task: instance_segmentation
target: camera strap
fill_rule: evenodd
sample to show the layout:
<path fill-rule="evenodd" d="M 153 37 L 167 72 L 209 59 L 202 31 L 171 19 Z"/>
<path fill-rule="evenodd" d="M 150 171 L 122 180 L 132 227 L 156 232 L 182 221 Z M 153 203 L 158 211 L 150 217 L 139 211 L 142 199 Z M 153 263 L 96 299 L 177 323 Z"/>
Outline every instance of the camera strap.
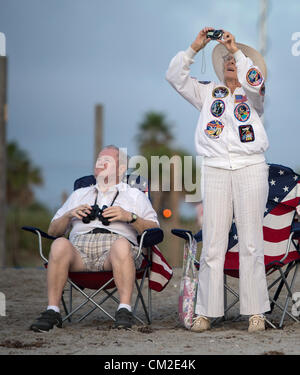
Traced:
<path fill-rule="evenodd" d="M 117 188 L 117 191 L 109 207 L 113 206 L 114 203 L 119 194 L 119 190 Z M 98 192 L 97 192 L 94 204 L 95 205 L 97 204 L 98 194 Z"/>
<path fill-rule="evenodd" d="M 205 52 L 203 47 L 202 50 L 202 57 L 201 68 L 201 72 L 203 75 L 206 71 L 206 67 Z"/>
<path fill-rule="evenodd" d="M 117 192 L 110 206 L 110 207 L 113 206 L 114 203 L 119 194 L 119 190 L 117 188 Z"/>

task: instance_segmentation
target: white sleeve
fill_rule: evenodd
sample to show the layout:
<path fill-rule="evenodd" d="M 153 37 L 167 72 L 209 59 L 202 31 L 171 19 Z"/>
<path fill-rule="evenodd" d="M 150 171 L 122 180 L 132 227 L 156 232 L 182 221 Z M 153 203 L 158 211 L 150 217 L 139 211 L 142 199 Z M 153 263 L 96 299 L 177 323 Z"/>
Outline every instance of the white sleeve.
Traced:
<path fill-rule="evenodd" d="M 145 220 L 148 220 L 156 222 L 159 226 L 159 220 L 158 222 L 157 214 L 153 208 L 151 203 L 145 193 L 139 191 L 139 192 L 136 199 L 135 205 L 135 209 L 134 213 L 135 213 L 141 218 Z"/>
<path fill-rule="evenodd" d="M 208 92 L 208 87 L 209 85 L 198 82 L 199 81 L 195 78 L 190 77 L 190 65 L 194 62 L 193 58 L 197 53 L 190 47 L 185 51 L 180 51 L 171 61 L 166 74 L 166 79 L 175 89 L 179 93 L 187 100 L 199 110 L 201 110 L 206 96 Z"/>
<path fill-rule="evenodd" d="M 264 93 L 265 87 L 264 78 L 261 72 L 258 67 L 254 66 L 252 60 L 244 55 L 242 51 L 239 50 L 233 54 L 236 61 L 238 79 L 243 88 L 247 95 L 250 101 L 256 110 L 259 116 L 263 115 L 264 109 L 263 105 L 264 103 Z M 254 77 L 252 76 L 254 73 Z"/>
<path fill-rule="evenodd" d="M 77 197 L 76 191 L 74 191 L 68 198 L 65 202 L 62 207 L 58 209 L 51 221 L 51 222 L 62 217 L 65 213 L 78 206 Z"/>

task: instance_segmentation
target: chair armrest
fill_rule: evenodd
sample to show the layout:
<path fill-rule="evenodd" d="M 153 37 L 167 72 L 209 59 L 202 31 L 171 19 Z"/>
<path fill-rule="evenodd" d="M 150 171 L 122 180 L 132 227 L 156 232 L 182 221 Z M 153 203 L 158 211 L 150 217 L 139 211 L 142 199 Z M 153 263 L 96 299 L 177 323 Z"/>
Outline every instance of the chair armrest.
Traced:
<path fill-rule="evenodd" d="M 164 237 L 164 233 L 163 233 L 162 229 L 158 228 L 149 228 L 151 229 L 146 229 L 142 234 L 137 237 L 138 245 L 142 240 L 142 247 L 149 247 L 157 244 L 162 242 Z"/>
<path fill-rule="evenodd" d="M 191 240 L 190 239 L 190 236 L 193 237 L 193 235 L 191 231 L 182 229 L 173 229 L 172 228 L 171 233 L 174 235 L 178 237 L 182 238 L 187 241 Z"/>
<path fill-rule="evenodd" d="M 37 235 L 38 236 L 39 248 L 40 255 L 43 260 L 47 263 L 48 263 L 48 259 L 44 256 L 42 248 L 42 241 L 41 237 L 43 237 L 47 239 L 54 240 L 59 237 L 57 237 L 51 236 L 46 233 L 42 231 L 38 228 L 29 226 L 23 226 L 22 229 L 33 233 Z"/>
<path fill-rule="evenodd" d="M 199 232 L 194 235 L 194 237 L 197 242 L 198 244 L 198 242 L 202 242 L 203 239 L 202 234 L 202 230 L 199 231 Z"/>
<path fill-rule="evenodd" d="M 46 233 L 42 231 L 38 228 L 29 226 L 23 226 L 22 229 L 33 233 L 37 235 L 37 232 L 39 232 L 42 237 L 49 239 L 54 240 L 59 237 L 57 237 L 51 236 Z"/>

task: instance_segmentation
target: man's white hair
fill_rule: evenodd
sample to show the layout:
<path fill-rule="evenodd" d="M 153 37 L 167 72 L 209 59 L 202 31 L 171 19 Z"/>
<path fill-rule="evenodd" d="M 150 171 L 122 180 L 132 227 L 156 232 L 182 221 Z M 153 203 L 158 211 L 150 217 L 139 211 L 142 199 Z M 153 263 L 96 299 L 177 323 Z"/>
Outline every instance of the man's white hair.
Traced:
<path fill-rule="evenodd" d="M 102 149 L 102 150 L 109 149 L 113 149 L 117 151 L 118 152 L 118 156 L 119 164 L 121 165 L 126 164 L 127 166 L 129 161 L 129 157 L 127 153 L 128 152 L 124 152 L 124 149 L 122 149 L 116 146 L 116 145 L 111 144 L 106 146 L 105 145 Z"/>

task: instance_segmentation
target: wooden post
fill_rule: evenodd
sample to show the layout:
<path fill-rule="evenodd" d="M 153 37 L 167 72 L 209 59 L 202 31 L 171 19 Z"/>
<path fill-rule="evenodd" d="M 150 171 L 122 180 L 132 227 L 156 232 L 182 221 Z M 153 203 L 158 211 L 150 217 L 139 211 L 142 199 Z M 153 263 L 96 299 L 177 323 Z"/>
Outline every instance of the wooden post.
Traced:
<path fill-rule="evenodd" d="M 95 122 L 94 141 L 94 164 L 96 163 L 97 157 L 103 146 L 103 107 L 101 104 L 97 104 L 95 108 Z"/>
<path fill-rule="evenodd" d="M 6 111 L 7 71 L 7 58 L 3 56 L 0 56 L 0 267 L 4 266 L 6 262 L 6 243 L 5 239 L 6 225 L 6 118 L 7 116 Z"/>

